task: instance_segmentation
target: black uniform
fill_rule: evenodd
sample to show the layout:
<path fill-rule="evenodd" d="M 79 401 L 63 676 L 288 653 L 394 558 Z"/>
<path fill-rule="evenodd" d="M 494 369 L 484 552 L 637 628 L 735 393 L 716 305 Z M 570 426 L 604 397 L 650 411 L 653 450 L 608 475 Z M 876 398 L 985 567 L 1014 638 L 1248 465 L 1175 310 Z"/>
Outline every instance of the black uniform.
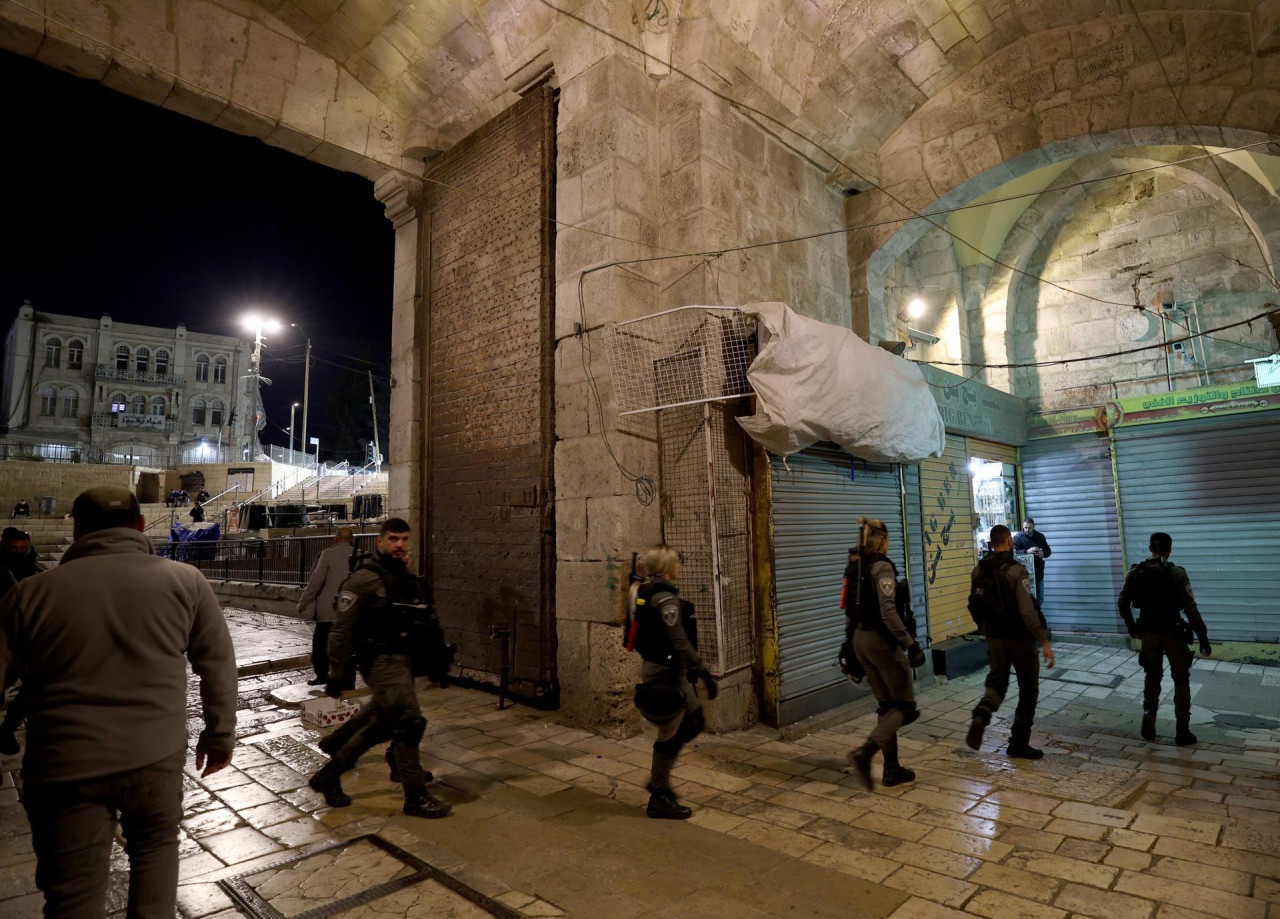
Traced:
<path fill-rule="evenodd" d="M 373 696 L 354 717 L 321 742 L 339 773 L 353 768 L 360 757 L 374 745 L 391 740 L 387 756 L 393 780 L 402 782 L 407 803 L 427 798 L 426 786 L 431 777 L 422 769 L 418 747 L 426 727 L 416 695 L 410 631 L 405 616 L 395 610 L 395 604 L 413 604 L 420 600 L 420 585 L 399 560 L 378 553 L 360 564 L 344 582 L 336 600 L 337 617 L 329 637 L 330 682 L 344 681 L 353 653 Z"/>
<path fill-rule="evenodd" d="M 1039 659 L 1037 649 L 1046 639 L 1044 625 L 1028 586 L 1029 578 L 1026 569 L 1007 551 L 993 553 L 972 570 L 969 609 L 986 640 L 990 667 L 983 696 L 973 713 L 975 723 L 985 727 L 1007 694 L 1011 667 L 1016 675 L 1019 695 L 1010 736 L 1009 751 L 1011 755 L 1027 750 L 1038 698 Z M 988 583 L 997 591 L 994 604 L 988 605 L 984 599 Z M 976 733 L 980 741 L 981 729 Z"/>
<path fill-rule="evenodd" d="M 8 551 L 8 544 L 0 547 L 0 598 L 20 581 L 45 571 L 38 562 L 34 545 L 25 553 L 19 554 Z M 0 724 L 0 755 L 13 755 L 19 752 L 20 747 L 14 734 L 25 719 L 27 707 L 23 691 L 19 689 L 4 710 L 3 720 Z"/>
<path fill-rule="evenodd" d="M 1132 637 L 1141 641 L 1140 660 L 1145 672 L 1144 699 L 1144 736 L 1153 737 L 1163 674 L 1163 660 L 1167 656 L 1174 687 L 1174 704 L 1178 735 L 1189 738 L 1190 702 L 1191 698 L 1189 676 L 1193 655 L 1188 645 L 1193 632 L 1203 649 L 1208 647 L 1207 629 L 1198 608 L 1185 570 L 1158 557 L 1152 557 L 1130 568 L 1118 599 L 1119 611 Z M 1142 610 L 1135 623 L 1132 611 L 1135 604 Z M 1186 614 L 1188 623 L 1180 618 L 1182 611 Z"/>
<path fill-rule="evenodd" d="M 915 703 L 912 674 L 905 649 L 916 644 L 903 619 L 896 566 L 888 557 L 877 553 L 867 553 L 859 556 L 855 553 L 845 572 L 845 595 L 842 600 L 847 618 L 846 629 L 855 654 L 862 665 L 877 702 L 878 723 L 870 735 L 870 741 L 883 751 L 886 773 L 898 767 L 897 730 L 920 717 Z"/>
<path fill-rule="evenodd" d="M 670 794 L 670 773 L 680 749 L 704 730 L 705 718 L 694 684 L 700 680 L 706 684 L 709 697 L 714 698 L 715 684 L 697 651 L 696 621 L 692 604 L 679 598 L 676 586 L 661 578 L 652 578 L 641 585 L 636 596 L 633 616 L 637 625 L 635 649 L 642 657 L 641 682 L 636 688 L 635 702 L 642 715 L 659 729 L 659 738 L 654 742 L 649 790 L 655 795 Z"/>
<path fill-rule="evenodd" d="M 1032 548 L 1037 548 L 1041 550 L 1041 554 L 1033 556 L 1036 579 L 1035 596 L 1037 603 L 1043 604 L 1044 588 L 1045 560 L 1051 556 L 1052 551 L 1044 535 L 1039 530 L 1035 530 L 1029 535 L 1020 530 L 1014 534 L 1012 539 L 1015 552 L 1025 554 Z"/>

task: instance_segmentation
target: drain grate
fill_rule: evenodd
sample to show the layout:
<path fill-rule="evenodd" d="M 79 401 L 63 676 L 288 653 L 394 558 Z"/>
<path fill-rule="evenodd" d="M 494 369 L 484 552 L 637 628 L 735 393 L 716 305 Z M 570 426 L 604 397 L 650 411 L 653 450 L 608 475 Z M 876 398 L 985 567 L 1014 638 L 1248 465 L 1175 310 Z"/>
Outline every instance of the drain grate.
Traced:
<path fill-rule="evenodd" d="M 376 835 L 370 834 L 256 868 L 244 874 L 216 882 L 242 912 L 256 919 L 324 919 L 361 908 L 378 899 L 392 895 L 426 882 L 433 882 L 469 903 L 482 913 L 502 919 L 520 919 L 521 914 L 485 895 Z M 376 881 L 365 889 L 342 896 L 342 891 L 351 889 L 352 883 L 334 883 L 335 874 L 345 869 L 356 879 Z"/>

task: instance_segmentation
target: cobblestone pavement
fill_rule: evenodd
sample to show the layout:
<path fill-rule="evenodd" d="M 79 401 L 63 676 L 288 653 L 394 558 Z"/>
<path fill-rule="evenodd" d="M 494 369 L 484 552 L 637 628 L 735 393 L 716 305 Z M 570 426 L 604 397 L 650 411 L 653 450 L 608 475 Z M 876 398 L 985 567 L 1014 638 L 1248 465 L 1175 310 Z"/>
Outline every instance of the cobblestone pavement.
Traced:
<path fill-rule="evenodd" d="M 494 696 L 462 688 L 424 689 L 420 697 L 431 723 L 421 748 L 455 814 L 443 821 L 416 820 L 399 815 L 399 787 L 391 785 L 379 747 L 343 782 L 356 804 L 329 810 L 306 786 L 307 775 L 324 761 L 314 745 L 322 734 L 270 699 L 281 684 L 306 678 L 302 670 L 241 680 L 242 733 L 233 768 L 201 781 L 189 767 L 179 906 L 184 919 L 231 919 L 238 914 L 217 881 L 237 876 L 287 917 L 407 875 L 405 865 L 366 840 L 329 848 L 373 833 L 443 874 L 341 912 L 344 917 L 525 915 L 599 917 L 882 917 L 918 919 L 1280 919 L 1280 735 L 1276 720 L 1276 669 L 1198 661 L 1194 670 L 1196 748 L 1173 747 L 1171 720 L 1160 719 L 1161 743 L 1143 743 L 1137 735 L 1142 677 L 1132 652 L 1064 643 L 1044 684 L 1035 741 L 1047 749 L 1044 761 L 1009 763 L 1002 754 L 1013 699 L 999 713 L 979 754 L 962 746 L 969 712 L 980 693 L 981 674 L 952 681 L 921 693 L 922 718 L 903 732 L 902 759 L 919 773 L 915 784 L 866 793 L 843 769 L 845 751 L 865 737 L 871 715 L 787 742 L 768 729 L 699 738 L 676 768 L 677 792 L 696 812 L 685 824 L 644 818 L 649 739 L 610 740 L 556 724 L 555 715 L 516 707 L 499 712 Z M 20 805 L 0 806 L 0 914 L 15 919 L 38 915 L 26 823 Z M 486 906 L 457 894 L 459 884 L 491 899 Z M 119 907 L 121 873 L 111 895 Z"/>
<path fill-rule="evenodd" d="M 234 642 L 238 667 L 242 669 L 287 659 L 309 656 L 313 626 L 312 622 L 275 614 L 232 608 L 223 608 Z"/>

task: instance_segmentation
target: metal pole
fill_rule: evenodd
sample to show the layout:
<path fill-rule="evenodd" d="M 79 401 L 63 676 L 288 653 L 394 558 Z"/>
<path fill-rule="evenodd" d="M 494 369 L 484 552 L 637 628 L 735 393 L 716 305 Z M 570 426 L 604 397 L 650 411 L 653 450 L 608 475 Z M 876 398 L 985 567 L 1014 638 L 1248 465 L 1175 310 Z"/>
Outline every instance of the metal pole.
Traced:
<path fill-rule="evenodd" d="M 1107 432 L 1113 480 L 1113 488 L 1116 513 L 1118 535 L 1122 567 L 1122 572 L 1128 572 L 1127 556 L 1120 484 L 1116 451 L 1116 441 L 1113 428 L 1108 427 Z"/>
<path fill-rule="evenodd" d="M 370 394 L 369 398 L 373 422 L 373 435 L 375 468 L 380 472 L 380 456 L 381 458 L 379 439 L 377 423 L 378 424 L 373 381 L 371 370 L 369 370 L 368 375 Z"/>
<path fill-rule="evenodd" d="M 308 446 L 307 431 L 309 400 L 309 380 L 311 364 L 311 340 L 308 336 L 306 347 L 306 356 L 304 370 L 304 392 L 302 426 L 300 444 L 305 455 Z M 317 447 L 317 465 L 319 460 Z"/>
<path fill-rule="evenodd" d="M 294 402 L 291 406 L 289 433 L 290 438 L 289 443 L 290 462 L 292 463 L 294 450 L 293 445 L 294 441 L 295 421 L 295 415 L 298 404 Z"/>
<path fill-rule="evenodd" d="M 710 403 L 703 403 L 703 425 L 706 460 L 709 536 L 711 552 L 711 587 L 714 601 L 718 672 L 722 674 L 726 672 L 726 663 L 724 629 L 724 614 L 722 609 L 720 553 L 715 488 L 715 466 L 711 408 Z"/>

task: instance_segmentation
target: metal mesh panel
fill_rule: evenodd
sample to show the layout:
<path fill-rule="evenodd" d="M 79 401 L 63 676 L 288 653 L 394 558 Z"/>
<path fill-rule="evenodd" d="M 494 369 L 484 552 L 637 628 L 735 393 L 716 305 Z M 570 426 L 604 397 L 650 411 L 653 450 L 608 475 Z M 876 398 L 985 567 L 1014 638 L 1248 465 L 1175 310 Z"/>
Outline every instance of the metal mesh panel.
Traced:
<path fill-rule="evenodd" d="M 687 306 L 612 325 L 605 336 L 618 412 L 624 415 L 733 398 L 752 393 L 745 373 L 756 352 L 755 319 L 734 308 Z"/>
<path fill-rule="evenodd" d="M 718 675 L 753 663 L 754 635 L 748 564 L 750 545 L 743 436 L 727 407 L 702 404 L 664 410 L 659 417 L 663 523 L 665 540 L 682 554 L 681 595 L 693 602 L 697 611 L 700 655 Z"/>

